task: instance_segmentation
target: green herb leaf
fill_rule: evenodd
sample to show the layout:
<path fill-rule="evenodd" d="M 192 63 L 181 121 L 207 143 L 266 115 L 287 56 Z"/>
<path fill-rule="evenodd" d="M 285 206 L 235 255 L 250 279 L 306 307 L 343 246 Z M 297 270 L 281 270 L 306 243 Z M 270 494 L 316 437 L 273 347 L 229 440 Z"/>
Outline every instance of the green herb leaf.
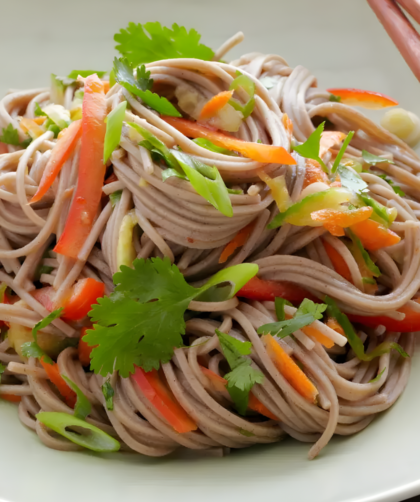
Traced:
<path fill-rule="evenodd" d="M 106 406 L 108 410 L 112 411 L 114 409 L 113 398 L 114 394 L 114 390 L 111 385 L 109 381 L 105 381 L 103 385 L 102 386 L 102 392 L 104 396 L 106 402 Z"/>
<path fill-rule="evenodd" d="M 341 96 L 336 96 L 332 94 L 330 94 L 329 99 L 330 102 L 341 102 Z"/>
<path fill-rule="evenodd" d="M 252 342 L 242 342 L 229 335 L 223 333 L 216 329 L 216 333 L 219 339 L 221 349 L 232 371 L 223 377 L 228 381 L 227 389 L 234 403 L 240 414 L 244 415 L 248 406 L 249 393 L 255 383 L 261 384 L 264 380 L 264 376 L 262 372 L 251 367 L 251 359 L 244 356 L 251 354 Z"/>
<path fill-rule="evenodd" d="M 230 85 L 229 90 L 238 90 L 238 88 L 242 88 L 247 94 L 249 98 L 247 102 L 243 105 L 233 98 L 229 100 L 229 104 L 242 113 L 243 117 L 246 118 L 251 114 L 254 108 L 255 104 L 255 100 L 254 96 L 255 92 L 255 83 L 248 77 L 244 75 L 237 71 L 237 78 L 234 79 Z"/>
<path fill-rule="evenodd" d="M 262 335 L 269 334 L 283 338 L 306 326 L 323 317 L 323 312 L 327 309 L 327 305 L 323 304 L 316 304 L 312 301 L 305 298 L 297 310 L 293 318 L 288 320 L 281 320 L 275 323 L 269 323 L 259 327 L 257 333 Z M 276 313 L 278 316 L 277 309 L 276 309 Z"/>
<path fill-rule="evenodd" d="M 362 150 L 362 159 L 367 163 L 371 165 L 375 165 L 378 163 L 386 162 L 394 165 L 394 161 L 391 160 L 383 157 L 373 155 L 365 150 Z"/>
<path fill-rule="evenodd" d="M 349 229 L 348 228 L 348 233 L 350 237 L 353 242 L 357 247 L 362 255 L 363 259 L 364 260 L 367 267 L 372 273 L 375 277 L 380 277 L 381 273 L 379 269 L 372 260 L 369 254 L 365 249 L 362 244 L 360 239 Z"/>
<path fill-rule="evenodd" d="M 121 447 L 120 443 L 97 427 L 92 425 L 87 422 L 67 413 L 55 412 L 41 412 L 36 415 L 37 420 L 52 430 L 76 444 L 88 449 L 101 453 L 118 451 Z M 73 432 L 72 428 L 77 428 L 77 432 Z M 81 430 L 86 431 L 86 433 L 81 433 Z"/>
<path fill-rule="evenodd" d="M 44 362 L 48 364 L 52 364 L 52 359 L 48 356 L 46 354 L 40 347 L 37 342 L 27 342 L 23 344 L 22 344 L 21 348 L 22 354 L 25 357 L 33 357 L 38 359 L 42 358 Z"/>
<path fill-rule="evenodd" d="M 91 368 L 97 373 L 106 376 L 116 370 L 123 378 L 134 372 L 134 365 L 140 366 L 146 371 L 159 368 L 161 362 L 166 363 L 172 358 L 174 347 L 183 346 L 182 336 L 185 332 L 184 314 L 191 300 L 220 285 L 227 284 L 223 289 L 225 300 L 235 295 L 237 291 L 257 273 L 259 267 L 254 264 L 244 264 L 224 269 L 211 278 L 203 287 L 197 288 L 188 285 L 178 268 L 167 259 L 154 258 L 149 260 L 134 260 L 133 269 L 122 265 L 120 272 L 114 274 L 115 292 L 108 297 L 100 298 L 89 314 L 94 323 L 93 330 L 89 330 L 83 339 L 91 346 L 97 346 L 92 351 Z"/>
<path fill-rule="evenodd" d="M 127 101 L 123 101 L 113 110 L 108 114 L 106 121 L 106 132 L 105 136 L 104 145 L 103 163 L 106 164 L 108 160 L 111 156 L 113 152 L 118 146 L 120 142 L 123 123 L 125 117 L 125 113 L 127 105 Z"/>
<path fill-rule="evenodd" d="M 345 166 L 341 164 L 338 165 L 337 173 L 339 174 L 341 183 L 342 186 L 357 193 L 362 192 L 368 189 L 368 185 L 360 176 L 349 169 Z"/>
<path fill-rule="evenodd" d="M 5 144 L 9 144 L 15 146 L 20 146 L 26 148 L 30 143 L 33 140 L 30 138 L 20 143 L 18 131 L 10 123 L 7 127 L 2 129 L 2 133 L 0 136 L 0 142 Z"/>
<path fill-rule="evenodd" d="M 76 393 L 77 398 L 74 410 L 74 416 L 81 420 L 85 420 L 87 416 L 91 413 L 92 406 L 88 399 L 81 390 L 71 379 L 64 375 L 62 377 L 70 388 Z"/>
<path fill-rule="evenodd" d="M 354 131 L 350 131 L 344 141 L 341 148 L 334 161 L 331 171 L 333 173 L 335 173 L 344 154 L 349 144 L 355 133 Z"/>
<path fill-rule="evenodd" d="M 32 334 L 34 338 L 35 342 L 37 342 L 37 334 L 39 330 L 41 330 L 46 327 L 52 322 L 56 319 L 60 317 L 64 309 L 65 308 L 61 307 L 53 311 L 47 316 L 36 324 L 32 330 Z"/>
<path fill-rule="evenodd" d="M 105 76 L 107 72 L 103 71 L 85 70 L 74 70 L 72 71 L 71 71 L 67 77 L 67 78 L 77 80 L 77 79 L 79 75 L 84 78 L 88 77 L 88 76 L 96 74 L 98 77 L 100 79 Z"/>
<path fill-rule="evenodd" d="M 309 137 L 306 142 L 300 145 L 296 146 L 292 146 L 292 149 L 300 155 L 305 158 L 316 160 L 321 166 L 324 171 L 329 172 L 325 164 L 319 156 L 321 136 L 324 129 L 325 122 L 322 122 L 317 128 Z"/>
<path fill-rule="evenodd" d="M 209 140 L 204 138 L 195 138 L 197 139 L 193 139 L 193 142 L 202 147 L 210 151 L 226 155 L 234 156 L 238 156 L 235 153 L 230 150 L 220 147 L 216 145 Z"/>
<path fill-rule="evenodd" d="M 217 168 L 208 166 L 182 152 L 173 150 L 173 154 L 187 176 L 191 184 L 196 191 L 200 195 L 211 204 L 219 211 L 226 216 L 233 217 L 233 209 L 226 186 Z"/>
<path fill-rule="evenodd" d="M 166 59 L 183 58 L 193 58 L 211 61 L 215 53 L 208 47 L 199 43 L 201 37 L 196 30 L 192 29 L 188 31 L 184 27 L 173 24 L 171 29 L 163 26 L 158 22 L 148 22 L 143 25 L 141 24 L 129 23 L 127 29 L 122 29 L 114 36 L 114 40 L 119 44 L 115 47 L 122 55 L 126 57 L 132 66 L 136 66 L 140 64 Z"/>
<path fill-rule="evenodd" d="M 121 198 L 122 194 L 122 190 L 118 190 L 110 194 L 109 196 L 112 208 L 114 208 Z"/>
<path fill-rule="evenodd" d="M 175 107 L 164 97 L 159 96 L 159 95 L 148 90 L 143 90 L 140 85 L 144 88 L 145 84 L 144 80 L 145 70 L 141 68 L 138 70 L 140 77 L 140 82 L 134 77 L 132 68 L 131 68 L 127 59 L 121 58 L 120 59 L 114 58 L 114 71 L 116 81 L 131 93 L 141 98 L 144 104 L 161 114 L 170 116 L 181 117 L 181 115 Z"/>
<path fill-rule="evenodd" d="M 351 323 L 346 315 L 340 311 L 335 302 L 332 298 L 326 296 L 324 301 L 328 306 L 327 311 L 329 315 L 337 320 L 337 321 L 343 329 L 347 339 L 356 356 L 363 361 L 370 361 L 377 357 L 389 352 L 393 349 L 398 351 L 403 358 L 409 357 L 400 345 L 394 342 L 389 342 L 385 341 L 380 344 L 372 351 L 366 355 L 363 343 L 356 333 Z"/>
<path fill-rule="evenodd" d="M 387 182 L 392 188 L 396 194 L 402 197 L 403 197 L 406 195 L 404 191 L 397 185 L 395 185 L 394 181 L 390 178 L 388 178 L 385 174 L 381 175 L 380 174 L 376 174 L 377 176 Z"/>
<path fill-rule="evenodd" d="M 386 367 L 384 367 L 382 371 L 374 378 L 369 381 L 369 383 L 377 383 L 375 382 L 379 381 L 386 369 Z"/>
<path fill-rule="evenodd" d="M 145 91 L 150 90 L 153 86 L 154 81 L 150 77 L 151 73 L 150 71 L 146 71 L 146 69 L 145 65 L 143 65 L 137 68 L 137 80 L 138 86 L 141 90 Z"/>
<path fill-rule="evenodd" d="M 41 108 L 38 102 L 36 102 L 34 112 L 35 116 L 47 116 L 47 115 Z"/>

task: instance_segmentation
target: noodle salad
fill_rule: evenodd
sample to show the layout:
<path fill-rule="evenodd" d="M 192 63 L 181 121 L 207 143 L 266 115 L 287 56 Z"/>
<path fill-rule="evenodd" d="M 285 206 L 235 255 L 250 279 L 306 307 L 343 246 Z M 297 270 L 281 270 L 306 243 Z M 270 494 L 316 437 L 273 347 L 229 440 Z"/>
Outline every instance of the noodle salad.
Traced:
<path fill-rule="evenodd" d="M 420 331 L 420 160 L 411 148 L 420 140 L 420 120 L 391 98 L 377 92 L 354 89 L 318 89 L 316 77 L 301 65 L 292 69 L 282 57 L 253 52 L 227 64 L 224 55 L 244 38 L 240 32 L 215 51 L 201 43 L 199 33 L 174 24 L 170 29 L 156 22 L 130 25 L 114 36 L 118 53 L 110 71 L 73 70 L 66 78 L 52 74 L 49 88 L 10 92 L 0 102 L 0 399 L 17 403 L 19 419 L 48 447 L 66 451 L 89 449 L 100 452 L 127 450 L 159 458 L 181 447 L 221 456 L 233 449 L 279 441 L 287 435 L 310 444 L 309 458 L 315 458 L 333 436 L 358 433 L 399 398 L 408 381 L 416 331 Z M 359 108 L 389 109 L 378 126 L 360 112 Z"/>

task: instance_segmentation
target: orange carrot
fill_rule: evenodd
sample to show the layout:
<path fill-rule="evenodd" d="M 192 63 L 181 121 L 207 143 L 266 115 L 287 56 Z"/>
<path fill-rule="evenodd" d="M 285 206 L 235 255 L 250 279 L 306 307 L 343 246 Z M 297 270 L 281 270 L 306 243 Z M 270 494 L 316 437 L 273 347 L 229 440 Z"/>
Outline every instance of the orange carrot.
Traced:
<path fill-rule="evenodd" d="M 39 116 L 41 117 L 37 117 L 32 120 L 36 123 L 36 124 L 41 125 L 47 120 L 47 117 L 43 116 Z"/>
<path fill-rule="evenodd" d="M 291 140 L 293 133 L 293 124 L 291 120 L 286 113 L 284 113 L 281 120 L 290 140 Z"/>
<path fill-rule="evenodd" d="M 274 415 L 264 404 L 260 402 L 256 396 L 251 393 L 249 394 L 248 407 L 248 408 L 270 419 L 278 421 L 280 419 Z"/>
<path fill-rule="evenodd" d="M 373 251 L 386 247 L 394 245 L 400 242 L 401 238 L 395 233 L 374 220 L 365 220 L 365 221 L 352 225 L 350 228 L 361 241 L 364 248 L 368 250 Z"/>
<path fill-rule="evenodd" d="M 7 145 L 1 142 L 0 143 L 0 155 L 2 154 L 6 154 L 8 153 L 8 149 Z"/>
<path fill-rule="evenodd" d="M 226 245 L 221 254 L 219 259 L 219 263 L 225 263 L 227 260 L 234 252 L 237 248 L 243 246 L 247 241 L 249 237 L 253 230 L 255 223 L 253 220 L 252 222 L 240 230 L 230 242 Z"/>
<path fill-rule="evenodd" d="M 266 351 L 278 370 L 297 392 L 310 402 L 314 403 L 318 394 L 317 389 L 305 374 L 287 353 L 283 349 L 277 342 L 272 335 L 268 334 L 261 337 L 266 349 Z"/>
<path fill-rule="evenodd" d="M 371 215 L 373 211 L 372 207 L 366 207 L 368 206 L 346 211 L 341 211 L 330 209 L 324 209 L 312 212 L 311 217 L 313 221 L 322 222 L 323 226 L 333 235 L 339 236 L 343 236 L 344 234 L 343 228 L 349 227 L 368 219 Z"/>
<path fill-rule="evenodd" d="M 330 348 L 334 346 L 334 342 L 317 329 L 311 326 L 307 326 L 300 329 L 311 338 L 315 339 L 317 341 L 323 345 L 327 348 Z"/>
<path fill-rule="evenodd" d="M 77 141 L 80 137 L 82 132 L 81 125 L 81 119 L 72 123 L 67 129 L 65 134 L 57 142 L 54 148 L 46 166 L 37 191 L 30 201 L 32 203 L 36 202 L 42 199 L 42 198 L 51 186 L 64 164 L 70 156 L 75 146 Z"/>
<path fill-rule="evenodd" d="M 45 131 L 45 130 L 39 126 L 37 122 L 33 119 L 26 118 L 22 118 L 20 122 L 20 127 L 24 132 L 29 133 L 33 137 L 39 137 L 46 132 Z"/>
<path fill-rule="evenodd" d="M 49 379 L 57 388 L 59 392 L 63 397 L 69 407 L 74 408 L 76 401 L 77 396 L 75 392 L 70 388 L 62 377 L 59 370 L 57 363 L 54 362 L 50 364 L 44 361 L 42 356 L 40 362 L 46 372 Z"/>
<path fill-rule="evenodd" d="M 268 145 L 244 141 L 234 137 L 211 129 L 195 122 L 180 118 L 167 116 L 161 116 L 167 123 L 188 137 L 193 138 L 204 138 L 211 141 L 216 145 L 228 149 L 232 151 L 236 151 L 251 159 L 265 163 L 271 163 L 292 165 L 296 165 L 296 160 L 281 146 Z"/>
<path fill-rule="evenodd" d="M 306 168 L 305 172 L 305 176 L 303 184 L 303 188 L 306 188 L 307 186 L 316 182 L 321 182 L 325 183 L 329 185 L 329 180 L 327 175 L 322 169 L 320 165 L 317 161 L 310 159 L 305 159 L 305 164 Z"/>
<path fill-rule="evenodd" d="M 343 336 L 345 336 L 345 333 L 343 329 L 336 319 L 332 317 L 329 317 L 327 321 L 326 325 L 335 331 Z"/>
<path fill-rule="evenodd" d="M 358 106 L 371 109 L 379 109 L 398 105 L 397 101 L 383 94 L 377 92 L 348 88 L 340 89 L 334 88 L 332 89 L 327 89 L 328 92 L 341 98 L 341 103 L 353 106 Z"/>
<path fill-rule="evenodd" d="M 200 113 L 199 120 L 206 120 L 211 118 L 215 116 L 229 101 L 232 98 L 234 90 L 230 91 L 224 91 L 212 97 L 203 107 Z"/>
<path fill-rule="evenodd" d="M 334 146 L 338 145 L 346 138 L 346 134 L 340 131 L 324 131 L 321 135 L 320 147 L 319 156 L 322 157 Z"/>
<path fill-rule="evenodd" d="M 14 395 L 10 394 L 0 394 L 0 399 L 14 403 L 17 403 L 21 401 L 21 396 Z"/>
<path fill-rule="evenodd" d="M 339 252 L 329 243 L 327 241 L 323 241 L 324 247 L 327 254 L 333 266 L 335 271 L 348 281 L 351 283 L 353 283 L 351 274 L 348 266 L 346 262 Z"/>

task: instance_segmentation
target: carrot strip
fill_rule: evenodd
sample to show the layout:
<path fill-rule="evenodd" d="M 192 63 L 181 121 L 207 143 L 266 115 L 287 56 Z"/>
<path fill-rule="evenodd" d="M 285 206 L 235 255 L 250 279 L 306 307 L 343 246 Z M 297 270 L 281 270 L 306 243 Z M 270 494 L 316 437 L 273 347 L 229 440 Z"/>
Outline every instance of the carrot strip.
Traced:
<path fill-rule="evenodd" d="M 310 402 L 314 403 L 318 394 L 317 389 L 305 374 L 293 360 L 276 341 L 272 335 L 268 334 L 261 337 L 267 352 L 278 370 L 292 386 L 297 392 Z"/>
<path fill-rule="evenodd" d="M 332 317 L 328 317 L 326 325 L 335 331 L 343 336 L 345 336 L 345 333 L 343 329 L 336 319 Z"/>
<path fill-rule="evenodd" d="M 161 118 L 184 135 L 191 138 L 204 138 L 210 140 L 216 145 L 234 151 L 236 151 L 251 159 L 265 163 L 272 163 L 292 165 L 296 165 L 296 161 L 282 146 L 267 145 L 259 143 L 247 142 L 239 139 L 211 129 L 195 122 L 180 118 L 167 116 L 161 116 Z"/>
<path fill-rule="evenodd" d="M 255 223 L 254 221 L 249 224 L 240 230 L 232 240 L 226 245 L 221 254 L 219 259 L 219 263 L 225 263 L 227 260 L 234 252 L 237 248 L 242 246 L 246 243 L 254 228 Z"/>
<path fill-rule="evenodd" d="M 50 158 L 45 168 L 37 191 L 29 203 L 39 202 L 46 193 L 54 181 L 61 170 L 64 164 L 68 159 L 73 151 L 82 131 L 81 126 L 81 120 L 74 122 L 67 128 L 65 135 L 57 141 Z"/>
<path fill-rule="evenodd" d="M 224 91 L 212 97 L 203 107 L 200 113 L 199 120 L 206 120 L 211 118 L 215 116 L 229 101 L 232 98 L 234 90 L 230 91 Z"/>
<path fill-rule="evenodd" d="M 371 251 L 374 251 L 379 249 L 397 244 L 401 239 L 397 234 L 375 221 L 370 219 L 354 224 L 350 228 L 361 241 L 364 248 Z"/>
<path fill-rule="evenodd" d="M 351 88 L 346 88 L 342 89 L 334 88 L 332 89 L 327 89 L 328 92 L 341 98 L 341 103 L 352 106 L 359 106 L 370 109 L 379 109 L 398 105 L 397 101 L 381 93 Z"/>
<path fill-rule="evenodd" d="M 327 175 L 322 169 L 320 165 L 317 161 L 310 159 L 305 159 L 305 176 L 303 184 L 303 188 L 306 188 L 307 186 L 316 182 L 321 182 L 325 183 L 329 186 L 329 180 Z"/>
<path fill-rule="evenodd" d="M 75 392 L 70 388 L 62 377 L 59 370 L 57 363 L 53 362 L 52 364 L 46 363 L 41 356 L 40 362 L 46 372 L 48 377 L 52 383 L 56 386 L 59 392 L 63 397 L 68 406 L 72 408 L 75 406 L 77 397 Z"/>
<path fill-rule="evenodd" d="M 352 278 L 349 267 L 344 259 L 341 255 L 331 244 L 326 241 L 323 241 L 324 248 L 333 266 L 335 271 L 349 282 L 353 284 Z"/>
<path fill-rule="evenodd" d="M 76 259 L 91 230 L 99 209 L 106 168 L 103 162 L 103 152 L 106 127 L 105 120 L 107 109 L 103 83 L 94 74 L 85 79 L 85 89 L 83 101 L 82 134 L 82 142 L 80 155 L 78 183 L 75 195 L 69 213 L 64 230 L 54 250 L 58 253 Z"/>
<path fill-rule="evenodd" d="M 346 211 L 342 211 L 331 209 L 324 209 L 312 212 L 311 217 L 313 221 L 321 222 L 325 228 L 327 228 L 334 236 L 336 231 L 336 227 L 346 228 L 366 220 L 371 216 L 373 211 L 372 207 L 366 207 L 368 206 Z M 344 235 L 344 232 L 338 230 L 339 234 L 337 235 Z"/>
<path fill-rule="evenodd" d="M 301 328 L 304 333 L 310 337 L 314 339 L 326 347 L 326 348 L 330 348 L 334 346 L 334 342 L 329 338 L 315 328 L 311 326 L 307 326 L 302 328 Z"/>
<path fill-rule="evenodd" d="M 276 416 L 262 403 L 258 399 L 254 394 L 250 393 L 249 395 L 248 404 L 248 408 L 270 419 L 278 421 L 280 419 Z"/>

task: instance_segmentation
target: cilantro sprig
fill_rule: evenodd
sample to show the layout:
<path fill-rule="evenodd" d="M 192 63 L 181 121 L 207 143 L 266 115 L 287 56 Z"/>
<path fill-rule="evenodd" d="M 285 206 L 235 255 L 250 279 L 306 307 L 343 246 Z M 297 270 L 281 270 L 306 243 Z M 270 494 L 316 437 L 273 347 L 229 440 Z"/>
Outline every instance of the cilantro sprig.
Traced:
<path fill-rule="evenodd" d="M 251 367 L 252 360 L 246 356 L 251 354 L 252 342 L 243 342 L 227 334 L 223 333 L 216 329 L 217 334 L 222 352 L 228 362 L 231 372 L 227 373 L 224 377 L 228 382 L 227 389 L 239 413 L 244 415 L 248 406 L 249 394 L 255 383 L 261 384 L 264 380 L 264 376 L 262 372 Z"/>
<path fill-rule="evenodd" d="M 161 114 L 170 116 L 181 117 L 181 115 L 175 107 L 164 97 L 158 95 L 150 90 L 153 84 L 153 80 L 150 77 L 150 72 L 147 72 L 144 65 L 138 68 L 137 71 L 136 77 L 134 77 L 133 70 L 130 65 L 128 60 L 124 58 L 114 58 L 114 74 L 117 82 L 131 93 L 141 98 L 144 103 L 151 108 Z"/>
<path fill-rule="evenodd" d="M 180 26 L 175 23 L 172 28 L 164 27 L 158 22 L 150 22 L 143 24 L 136 24 L 131 22 L 126 29 L 121 29 L 120 32 L 114 35 L 114 39 L 118 44 L 115 48 L 127 59 L 131 66 L 137 66 L 141 64 L 165 59 L 184 58 L 192 58 L 206 60 L 211 60 L 214 55 L 214 51 L 200 42 L 201 35 L 196 30 L 192 29 L 188 31 L 185 27 Z"/>
<path fill-rule="evenodd" d="M 320 149 L 321 136 L 325 125 L 325 120 L 317 128 L 308 138 L 303 144 L 296 146 L 292 146 L 292 149 L 300 155 L 305 158 L 316 160 L 321 166 L 324 171 L 328 173 L 327 167 L 320 157 L 319 155 Z"/>
<path fill-rule="evenodd" d="M 394 161 L 383 157 L 377 156 L 374 155 L 365 150 L 362 150 L 362 158 L 366 164 L 375 165 L 379 163 L 387 162 L 386 163 L 394 164 Z"/>
<path fill-rule="evenodd" d="M 2 129 L 2 133 L 0 136 L 0 142 L 11 145 L 15 146 L 19 146 L 25 148 L 32 142 L 32 138 L 28 138 L 22 142 L 19 139 L 19 135 L 17 129 L 13 128 L 12 124 L 8 124 L 8 126 Z"/>
<path fill-rule="evenodd" d="M 101 388 L 102 392 L 104 396 L 107 409 L 111 411 L 114 409 L 113 399 L 114 395 L 114 390 L 109 381 L 105 381 Z"/>
<path fill-rule="evenodd" d="M 118 371 L 123 378 L 134 372 L 135 366 L 140 366 L 146 371 L 159 368 L 161 363 L 166 363 L 172 358 L 174 348 L 183 346 L 182 336 L 185 332 L 184 314 L 193 299 L 206 300 L 212 289 L 218 291 L 217 300 L 229 298 L 235 295 L 237 291 L 257 273 L 259 267 L 254 264 L 243 264 L 225 269 L 217 273 L 202 288 L 195 288 L 189 285 L 177 267 L 171 264 L 169 259 L 152 258 L 147 260 L 134 260 L 133 269 L 122 265 L 120 272 L 114 275 L 115 290 L 110 296 L 99 299 L 89 314 L 94 325 L 93 330 L 89 330 L 83 339 L 91 346 L 97 346 L 92 350 L 91 369 L 105 377 L 114 371 Z"/>
<path fill-rule="evenodd" d="M 276 313 L 278 318 L 278 322 L 265 324 L 259 327 L 257 331 L 258 334 L 263 335 L 269 334 L 283 338 L 290 335 L 299 329 L 300 329 L 311 324 L 316 320 L 322 319 L 324 311 L 327 309 L 327 305 L 323 304 L 316 304 L 312 301 L 306 298 L 304 299 L 295 313 L 292 319 L 285 320 L 284 308 L 284 304 L 276 298 Z"/>

